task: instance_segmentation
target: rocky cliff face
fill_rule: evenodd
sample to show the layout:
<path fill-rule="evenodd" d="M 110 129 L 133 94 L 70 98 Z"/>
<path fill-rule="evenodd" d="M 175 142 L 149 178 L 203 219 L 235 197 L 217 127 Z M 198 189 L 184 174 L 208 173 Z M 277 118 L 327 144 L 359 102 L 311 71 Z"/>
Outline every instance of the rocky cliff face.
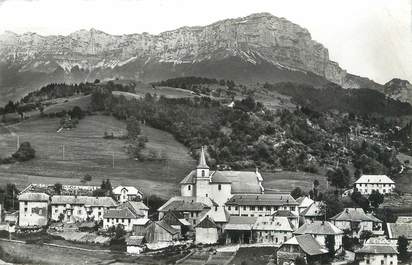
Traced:
<path fill-rule="evenodd" d="M 409 81 L 396 78 L 395 78 L 387 82 L 384 86 L 384 93 L 390 97 L 394 99 L 398 100 L 402 102 L 406 102 L 412 104 L 412 85 Z"/>
<path fill-rule="evenodd" d="M 59 67 L 70 73 L 76 66 L 81 70 L 105 72 L 106 76 L 110 70 L 117 68 L 116 74 L 124 74 L 120 69 L 126 65 L 133 65 L 134 69 L 128 68 L 128 73 L 133 72 L 134 77 L 138 79 L 146 75 L 147 65 L 160 64 L 168 64 L 172 67 L 181 64 L 208 63 L 234 57 L 239 58 L 246 64 L 257 65 L 263 63 L 268 63 L 281 70 L 296 71 L 303 73 L 310 72 L 338 84 L 343 85 L 346 73 L 338 64 L 329 60 L 328 50 L 322 45 L 313 40 L 307 30 L 285 19 L 276 17 L 266 13 L 260 13 L 241 18 L 224 20 L 204 27 L 185 27 L 155 35 L 145 33 L 118 36 L 110 35 L 94 29 L 77 31 L 67 36 L 43 36 L 33 33 L 18 35 L 8 32 L 0 36 L 0 57 L 2 61 L 18 65 L 20 73 L 26 71 L 52 73 Z"/>

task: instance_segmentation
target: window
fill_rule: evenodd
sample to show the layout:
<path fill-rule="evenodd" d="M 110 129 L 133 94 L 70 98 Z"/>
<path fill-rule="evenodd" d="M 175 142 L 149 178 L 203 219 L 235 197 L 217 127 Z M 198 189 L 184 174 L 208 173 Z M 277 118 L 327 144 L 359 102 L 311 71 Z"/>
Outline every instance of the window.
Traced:
<path fill-rule="evenodd" d="M 295 206 L 292 206 L 290 207 L 291 211 L 295 211 Z"/>
<path fill-rule="evenodd" d="M 101 212 L 98 212 L 98 216 L 101 216 Z"/>
<path fill-rule="evenodd" d="M 25 214 L 26 212 L 27 214 L 28 209 L 26 206 L 24 209 Z"/>
<path fill-rule="evenodd" d="M 381 265 L 384 265 L 384 260 L 381 260 Z"/>
<path fill-rule="evenodd" d="M 55 213 L 58 213 L 58 209 L 55 209 Z"/>
<path fill-rule="evenodd" d="M 218 190 L 220 191 L 222 187 L 221 184 L 218 184 Z"/>
<path fill-rule="evenodd" d="M 255 211 L 255 206 L 252 206 L 250 207 L 252 211 Z"/>
<path fill-rule="evenodd" d="M 366 264 L 370 264 L 370 262 L 368 258 L 366 261 Z"/>
<path fill-rule="evenodd" d="M 285 235 L 284 237 L 284 242 L 288 241 L 287 240 L 287 237 Z"/>
<path fill-rule="evenodd" d="M 203 169 L 201 175 L 203 177 L 205 177 L 205 171 Z"/>
<path fill-rule="evenodd" d="M 194 217 L 194 213 L 192 211 L 191 213 L 191 217 Z"/>
<path fill-rule="evenodd" d="M 230 211 L 231 210 L 231 206 L 228 206 L 228 210 Z"/>
<path fill-rule="evenodd" d="M 208 197 L 208 194 L 205 194 L 205 197 Z"/>
<path fill-rule="evenodd" d="M 24 205 L 28 205 L 28 202 L 26 201 L 25 200 Z"/>
<path fill-rule="evenodd" d="M 82 211 L 80 210 L 78 210 L 78 214 L 82 214 Z"/>
<path fill-rule="evenodd" d="M 238 209 L 238 206 L 235 206 L 235 211 L 239 210 Z"/>
<path fill-rule="evenodd" d="M 243 206 L 243 210 L 246 210 L 247 207 L 245 206 Z"/>
<path fill-rule="evenodd" d="M 120 222 L 119 221 L 118 217 L 117 219 L 116 217 L 116 223 Z"/>
<path fill-rule="evenodd" d="M 191 185 L 188 185 L 188 189 L 190 192 L 191 188 Z"/>

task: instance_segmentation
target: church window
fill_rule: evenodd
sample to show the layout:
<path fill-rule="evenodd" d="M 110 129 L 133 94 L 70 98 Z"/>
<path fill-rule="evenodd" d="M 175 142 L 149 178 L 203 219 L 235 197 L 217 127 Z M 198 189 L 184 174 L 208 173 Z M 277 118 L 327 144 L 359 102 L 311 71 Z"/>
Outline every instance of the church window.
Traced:
<path fill-rule="evenodd" d="M 203 178 L 204 176 L 205 178 L 205 171 L 203 169 L 201 174 Z"/>
<path fill-rule="evenodd" d="M 222 188 L 221 184 L 218 184 L 218 190 L 221 190 Z"/>
<path fill-rule="evenodd" d="M 191 188 L 191 185 L 188 185 L 188 189 L 190 192 Z"/>

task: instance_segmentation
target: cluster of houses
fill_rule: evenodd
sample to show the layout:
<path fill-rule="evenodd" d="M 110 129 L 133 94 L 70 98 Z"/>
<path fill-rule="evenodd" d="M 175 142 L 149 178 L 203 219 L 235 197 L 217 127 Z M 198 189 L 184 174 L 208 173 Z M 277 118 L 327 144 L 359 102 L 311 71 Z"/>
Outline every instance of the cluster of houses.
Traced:
<path fill-rule="evenodd" d="M 113 191 L 114 197 L 98 197 L 79 195 L 50 195 L 40 192 L 26 190 L 19 195 L 19 227 L 45 226 L 49 220 L 65 222 L 102 221 L 102 230 L 115 226 L 122 225 L 129 234 L 126 240 L 128 252 L 140 253 L 146 244 L 160 244 L 169 245 L 182 240 L 193 239 L 195 244 L 259 244 L 277 247 L 277 264 L 291 264 L 299 256 L 309 262 L 321 260 L 328 255 L 327 240 L 333 236 L 334 250 L 338 252 L 343 249 L 342 242 L 343 236 L 358 237 L 364 231 L 368 231 L 379 239 L 384 235 L 383 222 L 371 214 L 366 213 L 360 208 L 347 208 L 326 221 L 322 203 L 305 196 L 295 200 L 289 193 L 266 191 L 262 185 L 263 179 L 259 171 L 212 171 L 206 163 L 205 154 L 202 149 L 197 167 L 180 182 L 180 196 L 172 197 L 158 209 L 158 219 L 149 221 L 148 207 L 141 201 L 143 194 L 134 187 L 116 187 Z M 389 241 L 365 243 L 364 247 L 357 251 L 357 255 L 363 264 L 397 264 L 396 240 L 398 235 L 407 230 L 410 235 L 412 222 L 403 221 L 388 225 Z M 394 190 L 394 183 L 386 176 L 365 176 L 360 178 L 356 184 L 361 193 L 368 193 L 377 188 L 384 194 Z M 377 263 L 369 263 L 378 260 L 381 255 L 384 261 Z"/>

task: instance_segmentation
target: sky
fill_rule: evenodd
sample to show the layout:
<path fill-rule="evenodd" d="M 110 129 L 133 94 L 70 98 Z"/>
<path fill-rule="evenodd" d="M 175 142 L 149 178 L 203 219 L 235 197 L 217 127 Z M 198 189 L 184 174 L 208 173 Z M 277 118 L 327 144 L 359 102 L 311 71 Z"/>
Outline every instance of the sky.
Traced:
<path fill-rule="evenodd" d="M 86 0 L 0 0 L 0 33 L 6 30 L 18 33 L 35 32 L 42 35 L 59 34 L 66 35 L 77 30 L 95 28 L 111 34 L 119 34 L 148 32 L 154 34 L 184 26 L 197 26 L 206 25 L 222 19 L 239 17 L 258 12 L 268 12 L 276 16 L 285 18 L 309 30 L 313 38 L 329 49 L 330 57 L 350 73 L 368 77 L 380 83 L 384 83 L 395 77 L 412 80 L 412 0 L 252 0 Z"/>

